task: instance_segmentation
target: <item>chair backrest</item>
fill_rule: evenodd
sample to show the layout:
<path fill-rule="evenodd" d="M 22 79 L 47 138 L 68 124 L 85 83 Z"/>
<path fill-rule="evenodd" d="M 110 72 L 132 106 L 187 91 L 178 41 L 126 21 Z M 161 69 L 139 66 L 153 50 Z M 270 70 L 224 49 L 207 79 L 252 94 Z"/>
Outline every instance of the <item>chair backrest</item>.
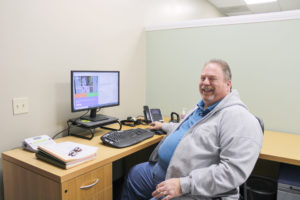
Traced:
<path fill-rule="evenodd" d="M 243 198 L 240 194 L 240 200 L 247 200 L 247 190 L 246 181 L 242 184 L 243 188 Z M 255 116 L 259 123 L 261 127 L 262 131 L 263 135 L 264 133 L 264 124 L 263 120 L 256 116 Z"/>
<path fill-rule="evenodd" d="M 263 120 L 256 116 L 255 115 L 256 118 L 259 122 L 262 129 L 263 134 L 264 132 L 264 124 Z"/>

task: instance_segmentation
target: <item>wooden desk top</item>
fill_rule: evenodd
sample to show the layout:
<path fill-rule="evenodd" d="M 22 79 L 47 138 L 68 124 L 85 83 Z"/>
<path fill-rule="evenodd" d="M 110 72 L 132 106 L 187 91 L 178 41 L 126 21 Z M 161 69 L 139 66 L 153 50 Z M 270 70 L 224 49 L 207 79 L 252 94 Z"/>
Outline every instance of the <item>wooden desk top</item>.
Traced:
<path fill-rule="evenodd" d="M 61 138 L 54 140 L 57 142 L 61 142 L 70 141 L 98 147 L 97 157 L 95 159 L 77 166 L 73 168 L 67 170 L 59 168 L 53 165 L 47 163 L 36 158 L 34 153 L 26 151 L 20 148 L 7 151 L 2 153 L 2 159 L 9 161 L 27 169 L 31 171 L 37 172 L 42 175 L 47 177 L 57 182 L 63 182 L 72 179 L 72 178 L 85 173 L 98 167 L 100 167 L 113 162 L 133 153 L 143 149 L 159 142 L 164 136 L 159 135 L 155 135 L 151 138 L 143 141 L 135 145 L 120 149 L 114 148 L 104 145 L 100 139 L 100 136 L 109 131 L 108 130 L 100 129 L 96 129 L 95 137 L 91 140 L 82 139 L 77 137 L 69 136 Z M 148 126 L 143 125 L 139 125 L 134 128 L 147 128 Z M 129 129 L 127 126 L 123 126 L 122 130 Z M 110 126 L 114 128 L 114 125 Z"/>
<path fill-rule="evenodd" d="M 163 136 L 153 135 L 155 136 L 136 145 L 120 149 L 110 147 L 103 145 L 100 136 L 109 131 L 101 129 L 96 129 L 95 137 L 91 140 L 87 140 L 71 136 L 60 138 L 56 140 L 58 142 L 71 141 L 94 146 L 99 148 L 96 159 L 67 170 L 60 168 L 37 159 L 34 153 L 26 151 L 20 148 L 8 151 L 2 153 L 2 159 L 12 162 L 31 171 L 37 172 L 42 175 L 47 177 L 57 182 L 63 182 L 71 179 L 76 176 L 80 175 L 94 169 L 115 161 L 140 150 L 157 143 L 163 138 Z M 291 164 L 300 165 L 300 135 L 269 131 L 265 131 L 262 149 L 259 157 L 262 159 Z M 135 127 L 146 128 L 147 126 L 140 125 Z M 130 129 L 123 125 L 123 129 Z"/>
<path fill-rule="evenodd" d="M 259 158 L 263 159 L 268 160 L 285 163 L 289 164 L 300 165 L 300 134 L 292 134 L 279 132 L 269 131 L 265 131 L 264 136 L 263 143 L 261 151 Z"/>

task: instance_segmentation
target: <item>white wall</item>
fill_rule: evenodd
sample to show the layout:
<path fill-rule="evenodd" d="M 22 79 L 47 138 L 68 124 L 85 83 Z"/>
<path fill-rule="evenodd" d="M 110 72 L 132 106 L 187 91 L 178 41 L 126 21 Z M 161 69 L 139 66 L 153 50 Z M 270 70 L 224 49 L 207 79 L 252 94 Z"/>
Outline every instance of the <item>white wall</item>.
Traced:
<path fill-rule="evenodd" d="M 299 119 L 300 109 L 298 105 L 300 100 L 299 86 L 300 62 L 299 58 L 300 46 L 300 11 L 286 11 L 284 12 L 239 16 L 210 19 L 193 20 L 193 23 L 178 23 L 175 29 L 170 26 L 161 27 L 160 31 L 153 26 L 151 31 L 147 31 L 147 43 L 146 102 L 149 106 L 162 108 L 162 113 L 166 115 L 174 111 L 180 113 L 185 108 L 192 109 L 201 98 L 198 89 L 199 79 L 204 63 L 213 58 L 221 58 L 227 61 L 231 68 L 233 89 L 237 89 L 243 101 L 252 113 L 264 120 L 265 130 L 269 130 L 300 134 Z M 168 78 L 168 84 L 164 84 Z M 283 96 L 281 91 L 285 91 Z"/>
<path fill-rule="evenodd" d="M 66 128 L 66 121 L 70 118 L 79 116 L 84 113 L 71 113 L 70 104 L 70 70 L 121 70 L 121 106 L 102 109 L 102 113 L 118 117 L 122 119 L 128 116 L 134 116 L 142 114 L 142 107 L 145 103 L 145 37 L 144 26 L 151 24 L 168 23 L 177 21 L 222 16 L 213 7 L 204 0 L 189 0 L 185 1 L 175 0 L 125 0 L 121 1 L 113 0 L 106 1 L 102 0 L 53 0 L 49 1 L 33 0 L 22 1 L 18 0 L 0 0 L 0 65 L 1 69 L 0 88 L 0 119 L 1 123 L 0 142 L 0 152 L 20 146 L 23 138 L 44 134 L 51 136 Z M 29 113 L 14 116 L 12 110 L 12 100 L 16 97 L 29 97 Z"/>

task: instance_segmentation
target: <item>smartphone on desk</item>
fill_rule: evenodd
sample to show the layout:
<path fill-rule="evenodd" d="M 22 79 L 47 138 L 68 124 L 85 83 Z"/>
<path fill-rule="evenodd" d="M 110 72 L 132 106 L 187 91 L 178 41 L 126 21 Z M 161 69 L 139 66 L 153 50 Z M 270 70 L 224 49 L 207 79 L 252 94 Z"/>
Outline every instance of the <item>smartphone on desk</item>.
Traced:
<path fill-rule="evenodd" d="M 149 107 L 148 106 L 144 106 L 144 119 L 146 123 L 150 123 L 156 121 L 164 122 L 163 121 L 163 119 L 160 109 L 149 109 Z"/>

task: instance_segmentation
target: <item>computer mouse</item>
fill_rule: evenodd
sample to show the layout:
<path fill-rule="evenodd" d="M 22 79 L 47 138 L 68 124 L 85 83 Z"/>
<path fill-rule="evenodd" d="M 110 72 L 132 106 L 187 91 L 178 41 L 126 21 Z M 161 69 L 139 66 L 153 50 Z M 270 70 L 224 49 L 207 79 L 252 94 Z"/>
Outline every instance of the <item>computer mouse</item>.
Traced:
<path fill-rule="evenodd" d="M 161 129 L 151 129 L 149 130 L 153 132 L 157 135 L 163 135 L 167 133 Z"/>

